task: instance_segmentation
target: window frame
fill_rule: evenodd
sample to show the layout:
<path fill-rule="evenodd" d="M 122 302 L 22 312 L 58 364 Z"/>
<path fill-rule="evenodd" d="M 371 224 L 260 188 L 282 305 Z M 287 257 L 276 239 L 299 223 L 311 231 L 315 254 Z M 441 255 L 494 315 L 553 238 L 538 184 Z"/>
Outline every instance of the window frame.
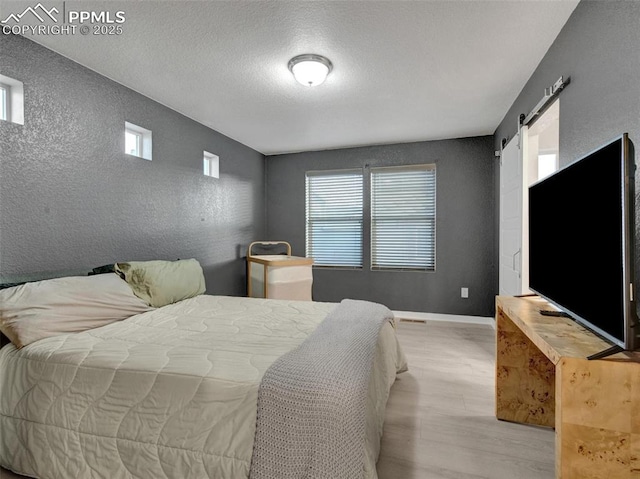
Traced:
<path fill-rule="evenodd" d="M 127 128 L 125 131 L 125 136 L 129 135 L 135 137 L 135 147 L 132 152 L 132 150 L 125 150 L 125 153 L 132 156 L 141 157 L 142 155 L 142 134 L 136 131 Z M 125 142 L 126 145 L 126 139 Z"/>
<path fill-rule="evenodd" d="M 24 125 L 24 86 L 22 82 L 13 78 L 0 74 L 0 86 L 3 91 L 4 102 L 3 103 L 4 107 L 3 110 L 2 121 L 5 121 L 20 125 Z"/>
<path fill-rule="evenodd" d="M 411 272 L 434 273 L 436 270 L 437 248 L 437 168 L 436 163 L 395 166 L 374 167 L 370 169 L 369 178 L 370 192 L 369 205 L 370 209 L 369 216 L 370 251 L 369 258 L 371 271 L 392 271 Z M 374 175 L 378 172 L 407 172 L 412 171 L 433 171 L 433 188 L 426 191 L 427 195 L 432 195 L 433 213 L 425 215 L 425 219 L 432 222 L 433 234 L 433 241 L 431 246 L 432 254 L 427 265 L 408 266 L 406 265 L 394 265 L 384 266 L 377 264 L 374 260 L 377 242 L 375 238 L 376 232 L 376 222 L 381 220 L 376 217 L 374 196 L 376 195 L 376 190 L 374 182 Z M 400 222 L 415 219 L 404 215 L 400 215 L 394 220 Z"/>
<path fill-rule="evenodd" d="M 220 176 L 219 171 L 219 156 L 204 150 L 203 153 L 203 175 L 209 177 L 219 179 Z"/>
<path fill-rule="evenodd" d="M 365 225 L 365 175 L 362 168 L 351 168 L 349 169 L 327 170 L 315 170 L 305 172 L 305 255 L 314 259 L 314 268 L 338 269 L 347 270 L 363 270 L 365 257 L 364 251 Z M 335 176 L 340 175 L 358 175 L 361 181 L 361 187 L 360 191 L 361 195 L 359 220 L 360 228 L 359 248 L 360 258 L 359 264 L 336 264 L 318 263 L 318 258 L 313 256 L 313 247 L 311 247 L 313 240 L 312 229 L 309 227 L 319 220 L 310 217 L 310 177 Z M 359 221 L 354 216 L 351 220 Z M 350 220 L 345 216 L 345 221 Z M 325 219 L 331 220 L 331 216 Z"/>
<path fill-rule="evenodd" d="M 125 154 L 131 156 L 151 161 L 152 159 L 152 131 L 129 122 L 125 120 Z M 137 154 L 126 151 L 126 135 L 128 134 L 136 136 L 137 150 Z"/>
<path fill-rule="evenodd" d="M 11 121 L 11 86 L 5 83 L 0 82 L 0 89 L 3 93 L 0 93 L 0 99 L 1 103 L 0 108 L 0 120 Z"/>

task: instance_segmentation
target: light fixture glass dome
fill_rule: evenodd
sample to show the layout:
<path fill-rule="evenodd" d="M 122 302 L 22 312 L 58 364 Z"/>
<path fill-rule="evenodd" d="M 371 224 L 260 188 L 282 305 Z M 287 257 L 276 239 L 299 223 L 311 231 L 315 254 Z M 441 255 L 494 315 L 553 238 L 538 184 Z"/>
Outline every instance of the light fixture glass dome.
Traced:
<path fill-rule="evenodd" d="M 332 69 L 332 63 L 325 57 L 313 54 L 304 54 L 292 58 L 289 62 L 289 69 L 292 73 L 297 81 L 303 85 L 308 86 L 316 86 L 322 84 Z"/>

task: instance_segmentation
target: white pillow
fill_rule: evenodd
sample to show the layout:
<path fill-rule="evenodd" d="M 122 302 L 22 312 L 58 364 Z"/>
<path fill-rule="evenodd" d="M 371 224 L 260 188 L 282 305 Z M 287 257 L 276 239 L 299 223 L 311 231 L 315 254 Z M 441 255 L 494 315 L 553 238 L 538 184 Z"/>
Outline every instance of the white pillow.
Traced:
<path fill-rule="evenodd" d="M 0 291 L 0 330 L 19 348 L 43 338 L 88 330 L 112 323 L 152 309 L 143 301 L 134 295 L 130 286 L 115 273 L 108 273 L 99 275 L 80 277 L 65 277 L 24 284 Z"/>

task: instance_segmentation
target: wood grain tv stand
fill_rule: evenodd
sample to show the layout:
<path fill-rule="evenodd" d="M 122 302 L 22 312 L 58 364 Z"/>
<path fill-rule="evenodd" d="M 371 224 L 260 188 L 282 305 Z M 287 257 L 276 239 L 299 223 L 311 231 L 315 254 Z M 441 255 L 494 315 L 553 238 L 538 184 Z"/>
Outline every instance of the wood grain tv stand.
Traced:
<path fill-rule="evenodd" d="M 496 417 L 501 420 L 555 428 L 556 479 L 640 479 L 640 353 L 619 353 L 600 360 L 586 360 L 588 356 L 608 348 L 610 344 L 569 318 L 541 316 L 539 310 L 549 308 L 548 303 L 538 297 L 512 297 L 498 296 L 496 302 Z"/>

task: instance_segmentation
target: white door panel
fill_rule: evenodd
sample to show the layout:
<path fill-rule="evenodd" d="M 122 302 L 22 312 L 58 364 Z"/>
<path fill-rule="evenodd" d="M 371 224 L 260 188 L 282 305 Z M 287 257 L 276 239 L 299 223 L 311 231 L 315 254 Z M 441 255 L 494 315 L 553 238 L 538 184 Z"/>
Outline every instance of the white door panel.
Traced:
<path fill-rule="evenodd" d="M 510 141 L 503 150 L 501 156 L 500 181 L 499 286 L 499 294 L 516 295 L 529 293 L 528 236 L 528 186 L 540 176 L 539 165 L 541 155 L 554 156 L 556 169 L 559 161 L 559 100 L 553 104 L 528 127 L 522 126 L 518 136 Z M 518 148 L 518 138 L 521 144 Z"/>
<path fill-rule="evenodd" d="M 503 149 L 501 157 L 500 180 L 500 215 L 499 290 L 499 295 L 518 295 L 523 293 L 521 273 L 522 269 L 523 195 L 523 159 L 517 143 L 517 138 L 513 138 Z"/>

